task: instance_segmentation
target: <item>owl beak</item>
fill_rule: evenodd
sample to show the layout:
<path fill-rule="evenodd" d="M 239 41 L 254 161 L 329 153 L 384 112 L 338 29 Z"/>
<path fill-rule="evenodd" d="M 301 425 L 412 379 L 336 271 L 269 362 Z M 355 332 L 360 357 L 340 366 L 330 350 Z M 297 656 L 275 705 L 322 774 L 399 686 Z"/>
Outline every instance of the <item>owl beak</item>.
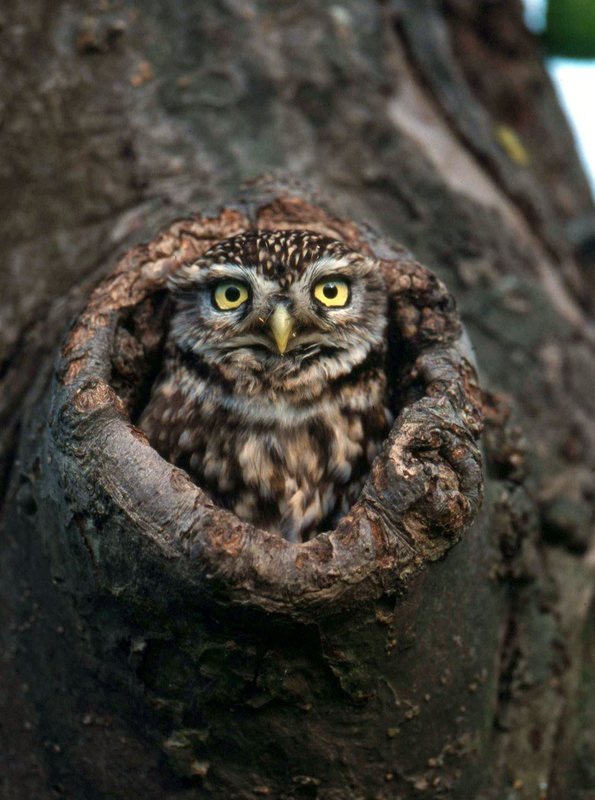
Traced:
<path fill-rule="evenodd" d="M 282 356 L 285 352 L 295 325 L 295 321 L 288 311 L 285 305 L 279 303 L 269 319 L 269 325 L 279 352 Z"/>

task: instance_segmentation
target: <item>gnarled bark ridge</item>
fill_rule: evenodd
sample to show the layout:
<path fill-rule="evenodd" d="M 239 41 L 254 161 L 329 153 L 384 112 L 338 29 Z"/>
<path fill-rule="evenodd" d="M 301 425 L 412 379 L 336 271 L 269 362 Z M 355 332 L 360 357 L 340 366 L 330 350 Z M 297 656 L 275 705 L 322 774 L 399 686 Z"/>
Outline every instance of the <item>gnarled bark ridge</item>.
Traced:
<path fill-rule="evenodd" d="M 46 400 L 28 422 L 21 462 L 22 486 L 11 512 L 11 527 L 27 537 L 33 528 L 46 579 L 31 575 L 34 585 L 52 585 L 37 597 L 39 605 L 77 620 L 76 632 L 65 623 L 63 635 L 70 640 L 65 676 L 71 691 L 68 706 L 47 704 L 57 689 L 51 675 L 32 689 L 46 729 L 66 728 L 60 742 L 81 740 L 85 733 L 71 703 L 82 704 L 80 664 L 90 658 L 102 668 L 90 679 L 95 697 L 85 716 L 117 718 L 135 744 L 148 737 L 147 763 L 157 770 L 163 757 L 167 765 L 142 793 L 161 797 L 172 777 L 198 784 L 205 796 L 224 797 L 266 786 L 274 796 L 298 792 L 304 781 L 322 796 L 384 787 L 388 772 L 403 789 L 430 779 L 470 786 L 481 780 L 482 747 L 470 758 L 461 743 L 482 735 L 472 717 L 493 712 L 494 696 L 487 688 L 477 694 L 464 729 L 454 738 L 452 694 L 469 691 L 460 674 L 451 688 L 446 665 L 424 655 L 428 644 L 416 616 L 427 614 L 423 570 L 445 555 L 477 515 L 482 495 L 481 458 L 477 443 L 482 421 L 481 398 L 452 299 L 441 282 L 403 251 L 293 195 L 269 187 L 215 213 L 175 223 L 154 240 L 129 252 L 97 287 L 64 342 Z M 184 472 L 163 461 L 133 424 L 157 368 L 167 322 L 166 277 L 185 261 L 199 257 L 215 240 L 252 228 L 310 228 L 341 239 L 378 260 L 389 290 L 390 382 L 399 413 L 383 453 L 375 462 L 360 499 L 334 530 L 297 545 L 242 522 L 231 513 L 215 506 Z M 346 770 L 334 753 L 348 728 L 359 729 L 366 742 L 366 758 L 354 753 Z M 494 683 L 490 649 L 482 648 L 462 672 L 468 682 Z M 402 671 L 400 628 L 409 629 L 409 649 L 420 652 L 415 686 Z M 76 757 L 69 755 L 69 788 L 98 781 Z M 112 776 L 95 789 L 124 798 L 132 789 L 129 776 Z M 29 644 L 33 675 L 43 673 L 43 644 L 33 635 Z M 454 766 L 426 767 L 434 753 L 459 747 Z M 99 749 L 108 762 L 120 746 L 109 737 Z M 103 685 L 100 674 L 114 670 L 125 686 Z M 444 591 L 454 567 L 442 571 L 438 592 Z M 426 736 L 431 723 L 432 740 L 423 747 L 414 727 Z M 452 636 L 461 637 L 464 614 L 457 618 Z M 413 736 L 399 729 L 411 717 Z M 114 616 L 119 647 L 114 651 Z"/>

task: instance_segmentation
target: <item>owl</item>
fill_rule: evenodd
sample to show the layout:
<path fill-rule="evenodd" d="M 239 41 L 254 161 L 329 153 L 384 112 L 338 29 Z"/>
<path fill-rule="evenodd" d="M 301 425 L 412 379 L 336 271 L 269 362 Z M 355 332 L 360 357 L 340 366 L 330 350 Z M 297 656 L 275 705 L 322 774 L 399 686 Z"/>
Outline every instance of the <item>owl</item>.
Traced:
<path fill-rule="evenodd" d="M 356 499 L 393 420 L 387 404 L 386 352 L 387 294 L 379 264 L 337 240 L 306 230 L 253 231 L 220 241 L 195 262 L 184 265 L 170 280 L 174 303 L 163 368 L 139 423 L 161 455 L 183 469 L 218 503 L 244 520 L 295 542 L 305 541 L 316 532 L 334 527 Z"/>

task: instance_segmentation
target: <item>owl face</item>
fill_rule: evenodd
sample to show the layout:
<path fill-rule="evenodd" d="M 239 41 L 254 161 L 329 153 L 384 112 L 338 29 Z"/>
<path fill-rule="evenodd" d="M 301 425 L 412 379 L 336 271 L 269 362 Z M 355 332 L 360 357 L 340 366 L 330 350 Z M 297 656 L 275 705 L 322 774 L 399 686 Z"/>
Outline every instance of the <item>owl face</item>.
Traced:
<path fill-rule="evenodd" d="M 307 231 L 255 231 L 220 242 L 196 262 L 185 266 L 172 280 L 177 306 L 172 322 L 171 337 L 181 352 L 194 355 L 205 365 L 216 365 L 228 379 L 259 381 L 272 385 L 298 375 L 305 386 L 311 380 L 332 379 L 349 372 L 383 344 L 386 324 L 386 292 L 378 263 L 350 249 L 341 242 Z"/>

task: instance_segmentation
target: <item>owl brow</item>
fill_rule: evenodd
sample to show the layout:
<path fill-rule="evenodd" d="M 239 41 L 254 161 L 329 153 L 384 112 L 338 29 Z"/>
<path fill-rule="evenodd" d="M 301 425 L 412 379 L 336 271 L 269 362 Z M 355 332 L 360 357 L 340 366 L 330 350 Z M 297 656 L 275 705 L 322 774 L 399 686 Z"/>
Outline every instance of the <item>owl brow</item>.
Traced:
<path fill-rule="evenodd" d="M 214 282 L 227 279 L 234 280 L 240 280 L 252 286 L 254 270 L 250 265 L 240 265 L 229 262 L 220 264 L 212 264 L 202 270 L 197 277 L 196 282 L 197 285 L 208 285 Z"/>
<path fill-rule="evenodd" d="M 348 270 L 353 264 L 342 256 L 324 256 L 312 263 L 305 269 L 301 279 L 306 282 L 314 282 L 322 278 L 343 277 L 350 277 Z"/>

